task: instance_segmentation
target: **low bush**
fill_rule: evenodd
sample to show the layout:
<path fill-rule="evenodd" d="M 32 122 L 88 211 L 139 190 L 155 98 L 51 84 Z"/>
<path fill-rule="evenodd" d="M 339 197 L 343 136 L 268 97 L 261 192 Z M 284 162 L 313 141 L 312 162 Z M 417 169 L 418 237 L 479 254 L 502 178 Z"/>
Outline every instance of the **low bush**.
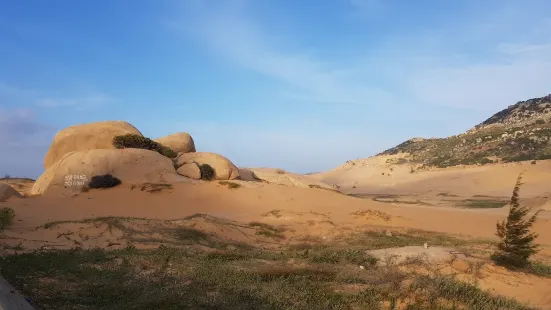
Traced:
<path fill-rule="evenodd" d="M 13 209 L 8 207 L 3 207 L 5 208 L 0 209 L 0 231 L 3 231 L 5 227 L 9 226 L 11 224 L 14 217 L 14 211 Z"/>
<path fill-rule="evenodd" d="M 117 178 L 109 174 L 104 175 L 94 176 L 93 176 L 90 181 L 88 185 L 88 188 L 109 188 L 114 187 L 122 183 L 121 182 L 118 178 Z"/>
<path fill-rule="evenodd" d="M 132 148 L 146 149 L 148 150 L 155 151 L 169 158 L 175 158 L 177 155 L 177 153 L 171 149 L 165 146 L 146 137 L 141 136 L 136 134 L 128 134 L 124 135 L 116 136 L 113 139 L 113 144 L 117 149 Z"/>
<path fill-rule="evenodd" d="M 208 164 L 200 164 L 199 167 L 201 175 L 201 180 L 211 181 L 211 180 L 215 179 L 215 175 L 216 176 L 214 168 Z"/>

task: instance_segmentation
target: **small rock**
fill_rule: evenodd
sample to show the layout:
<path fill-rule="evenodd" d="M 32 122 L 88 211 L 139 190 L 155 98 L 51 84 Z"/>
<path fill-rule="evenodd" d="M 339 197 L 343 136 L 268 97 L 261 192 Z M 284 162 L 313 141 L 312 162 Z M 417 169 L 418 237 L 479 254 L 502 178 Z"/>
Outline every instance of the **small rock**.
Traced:
<path fill-rule="evenodd" d="M 359 265 L 361 266 L 359 266 L 361 270 L 364 270 L 365 268 L 366 267 Z"/>
<path fill-rule="evenodd" d="M 385 232 L 386 236 L 392 237 L 393 236 L 391 231 L 388 230 Z"/>

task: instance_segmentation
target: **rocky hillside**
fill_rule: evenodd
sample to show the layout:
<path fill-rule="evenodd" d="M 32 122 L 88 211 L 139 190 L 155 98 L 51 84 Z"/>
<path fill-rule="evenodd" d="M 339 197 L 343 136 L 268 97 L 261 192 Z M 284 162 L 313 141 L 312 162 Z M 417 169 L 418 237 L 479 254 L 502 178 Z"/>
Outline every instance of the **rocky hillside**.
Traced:
<path fill-rule="evenodd" d="M 465 133 L 447 138 L 433 138 L 429 139 L 419 138 L 412 139 L 377 155 L 390 155 L 403 154 L 402 163 L 407 162 L 424 166 L 446 167 L 460 165 L 484 164 L 498 162 L 511 162 L 528 160 L 551 159 L 551 95 L 543 97 L 522 101 L 510 106 L 494 115 Z"/>

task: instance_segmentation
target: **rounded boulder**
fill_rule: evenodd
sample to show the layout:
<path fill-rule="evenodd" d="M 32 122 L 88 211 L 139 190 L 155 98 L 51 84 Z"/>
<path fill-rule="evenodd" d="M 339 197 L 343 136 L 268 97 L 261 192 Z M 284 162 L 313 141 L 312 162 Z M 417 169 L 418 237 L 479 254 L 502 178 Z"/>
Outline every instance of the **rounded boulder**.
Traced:
<path fill-rule="evenodd" d="M 46 155 L 44 161 L 44 166 L 46 170 L 66 154 L 71 152 L 95 149 L 116 149 L 113 145 L 113 138 L 118 135 L 133 134 L 142 136 L 141 132 L 129 123 L 122 121 L 104 121 L 70 126 L 60 131 L 56 134 Z"/>
<path fill-rule="evenodd" d="M 195 163 L 188 163 L 190 164 L 185 164 L 180 167 L 177 169 L 177 173 L 183 176 L 197 180 L 201 179 L 201 172 L 199 166 Z"/>
<path fill-rule="evenodd" d="M 159 143 L 169 148 L 178 153 L 185 153 L 196 152 L 194 141 L 190 134 L 184 132 L 180 132 L 163 137 L 155 139 L 154 141 Z"/>
<path fill-rule="evenodd" d="M 187 153 L 179 154 L 175 161 L 176 167 L 179 168 L 185 165 L 194 163 L 198 165 L 207 164 L 213 168 L 215 172 L 215 180 L 231 180 L 240 178 L 239 171 L 237 167 L 228 159 L 221 155 L 213 153 L 203 152 L 195 152 L 193 153 Z"/>
<path fill-rule="evenodd" d="M 95 149 L 68 153 L 48 168 L 36 181 L 31 190 L 32 195 L 43 194 L 51 187 L 81 188 L 87 185 L 93 176 L 97 176 L 109 174 L 119 179 L 123 183 L 170 183 L 190 180 L 177 174 L 173 164 L 172 160 L 156 152 L 148 150 L 128 148 L 129 149 Z"/>

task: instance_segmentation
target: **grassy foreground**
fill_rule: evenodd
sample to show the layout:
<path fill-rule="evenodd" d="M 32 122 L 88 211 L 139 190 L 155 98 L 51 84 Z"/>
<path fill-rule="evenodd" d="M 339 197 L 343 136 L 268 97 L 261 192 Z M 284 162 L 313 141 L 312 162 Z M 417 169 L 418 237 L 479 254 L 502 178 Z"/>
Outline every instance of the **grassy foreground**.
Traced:
<path fill-rule="evenodd" d="M 131 247 L 115 250 L 92 249 L 88 250 L 38 251 L 8 256 L 0 260 L 1 274 L 29 298 L 38 309 L 302 309 L 516 309 L 530 309 L 512 300 L 491 295 L 473 286 L 442 276 L 426 276 L 406 273 L 396 266 L 379 267 L 375 265 L 376 259 L 364 253 L 366 248 L 377 248 L 392 240 L 381 239 L 380 241 L 359 242 L 369 247 L 335 247 L 306 244 L 283 248 L 276 251 L 263 250 L 244 245 L 218 243 L 216 247 L 208 249 L 192 246 L 173 248 L 162 246 L 156 249 L 140 250 Z M 383 237 L 379 235 L 369 234 L 371 238 Z M 396 240 L 405 240 L 403 236 Z"/>

